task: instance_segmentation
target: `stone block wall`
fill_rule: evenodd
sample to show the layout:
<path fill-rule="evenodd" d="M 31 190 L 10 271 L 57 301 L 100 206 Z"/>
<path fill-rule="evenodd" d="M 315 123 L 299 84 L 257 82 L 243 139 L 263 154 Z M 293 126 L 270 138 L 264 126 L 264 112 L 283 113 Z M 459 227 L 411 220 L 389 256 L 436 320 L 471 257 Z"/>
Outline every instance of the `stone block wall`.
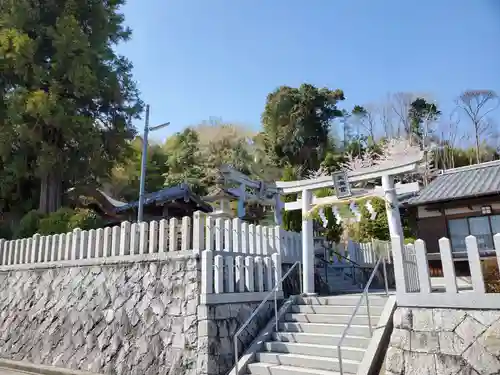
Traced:
<path fill-rule="evenodd" d="M 433 375 L 487 375 L 500 374 L 500 311 L 491 311 L 448 309 L 432 309 L 404 308 L 398 307 L 394 315 L 394 328 L 386 358 L 386 375 L 398 374 Z"/>
<path fill-rule="evenodd" d="M 199 282 L 197 262 L 193 255 L 159 256 L 162 254 L 151 254 L 132 261 L 107 261 L 93 259 L 75 262 L 61 267 L 43 265 L 19 266 L 14 270 L 0 269 L 0 357 L 15 360 L 108 374 L 173 374 L 195 374 L 198 342 L 197 310 L 199 290 Z"/>
<path fill-rule="evenodd" d="M 247 302 L 245 303 L 239 303 L 212 305 L 200 305 L 198 308 L 198 330 L 199 334 L 198 349 L 198 367 L 203 375 L 218 375 L 228 373 L 234 365 L 234 347 L 233 338 L 235 334 L 246 321 L 258 306 L 261 302 Z M 238 344 L 239 356 L 247 348 L 265 326 L 274 313 L 274 300 L 272 299 L 263 306 L 258 314 L 238 337 Z"/>

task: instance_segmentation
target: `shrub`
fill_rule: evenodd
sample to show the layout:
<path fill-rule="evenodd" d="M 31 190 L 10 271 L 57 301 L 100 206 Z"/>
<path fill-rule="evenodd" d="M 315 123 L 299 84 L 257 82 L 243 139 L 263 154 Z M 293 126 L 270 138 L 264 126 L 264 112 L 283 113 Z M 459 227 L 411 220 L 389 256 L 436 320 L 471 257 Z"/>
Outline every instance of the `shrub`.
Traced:
<path fill-rule="evenodd" d="M 39 230 L 40 220 L 45 216 L 36 210 L 32 210 L 25 215 L 21 220 L 17 229 L 14 237 L 18 239 L 21 238 L 28 238 L 34 235 Z"/>
<path fill-rule="evenodd" d="M 491 293 L 500 293 L 500 273 L 498 268 L 497 259 L 489 259 L 484 261 L 482 265 L 483 267 L 483 275 L 485 284 L 486 292 Z"/>
<path fill-rule="evenodd" d="M 69 208 L 64 208 L 64 207 L 40 220 L 39 228 L 38 232 L 42 235 L 49 235 L 69 232 L 70 230 L 68 228 L 71 218 L 75 215 L 75 211 Z"/>
<path fill-rule="evenodd" d="M 68 225 L 68 231 L 71 231 L 76 228 L 80 228 L 82 230 L 96 229 L 104 226 L 104 222 L 100 216 L 94 211 L 89 209 L 83 209 L 77 208 L 74 212 L 73 216 L 70 219 Z"/>

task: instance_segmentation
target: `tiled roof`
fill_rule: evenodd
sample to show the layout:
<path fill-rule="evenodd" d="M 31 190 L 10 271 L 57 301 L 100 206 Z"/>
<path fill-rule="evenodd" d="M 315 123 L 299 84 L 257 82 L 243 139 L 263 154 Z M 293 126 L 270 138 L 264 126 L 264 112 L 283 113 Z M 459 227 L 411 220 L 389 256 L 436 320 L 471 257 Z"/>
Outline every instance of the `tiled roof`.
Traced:
<path fill-rule="evenodd" d="M 190 188 L 185 184 L 163 189 L 152 193 L 144 194 L 144 205 L 146 206 L 157 202 L 166 201 L 172 201 L 180 199 L 184 199 L 186 202 L 191 201 L 195 202 L 199 206 L 201 211 L 208 212 L 212 212 L 212 207 L 198 196 L 192 192 Z M 116 209 L 117 212 L 122 212 L 138 206 L 138 201 L 134 201 L 127 204 Z"/>
<path fill-rule="evenodd" d="M 416 205 L 428 203 L 447 201 L 457 199 L 462 199 L 495 194 L 500 194 L 500 161 L 494 161 L 470 166 L 452 169 L 445 171 L 433 180 L 429 185 L 422 189 L 417 196 L 409 200 L 408 205 Z"/>

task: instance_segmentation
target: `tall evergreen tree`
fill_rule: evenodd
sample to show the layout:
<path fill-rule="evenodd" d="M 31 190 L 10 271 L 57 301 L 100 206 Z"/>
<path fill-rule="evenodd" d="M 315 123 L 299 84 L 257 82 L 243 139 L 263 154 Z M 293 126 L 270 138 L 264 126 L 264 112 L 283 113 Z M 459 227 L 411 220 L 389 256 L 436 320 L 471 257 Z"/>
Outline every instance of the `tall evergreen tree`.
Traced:
<path fill-rule="evenodd" d="M 7 161 L 22 148 L 26 158 L 23 163 L 29 164 L 40 184 L 39 210 L 44 213 L 56 211 L 60 207 L 64 184 L 88 183 L 108 174 L 114 162 L 120 158 L 134 132 L 129 120 L 138 116 L 143 108 L 131 72 L 131 63 L 123 57 L 116 54 L 113 48 L 130 37 L 131 31 L 123 24 L 124 18 L 119 9 L 125 0 L 0 0 L 0 64 L 1 68 L 0 89 L 0 156 Z"/>

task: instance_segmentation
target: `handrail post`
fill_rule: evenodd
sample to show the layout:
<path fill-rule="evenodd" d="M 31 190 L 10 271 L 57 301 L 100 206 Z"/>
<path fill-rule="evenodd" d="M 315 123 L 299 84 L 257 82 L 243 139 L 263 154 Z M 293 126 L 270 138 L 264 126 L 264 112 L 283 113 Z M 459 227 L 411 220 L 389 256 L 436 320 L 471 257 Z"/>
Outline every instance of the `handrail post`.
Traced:
<path fill-rule="evenodd" d="M 387 297 L 389 293 L 388 290 L 388 280 L 387 276 L 386 261 L 385 257 L 384 256 L 382 260 L 383 264 L 383 269 L 384 279 L 385 293 Z"/>
<path fill-rule="evenodd" d="M 337 346 L 338 354 L 339 366 L 340 374 L 343 375 L 343 369 L 342 356 L 340 342 Z"/>
<path fill-rule="evenodd" d="M 368 322 L 370 334 L 371 337 L 373 334 L 372 330 L 371 317 L 369 304 L 368 289 L 367 289 L 365 293 L 365 297 L 367 310 Z"/>
<path fill-rule="evenodd" d="M 235 334 L 235 337 L 233 341 L 234 343 L 235 362 L 235 375 L 239 375 L 239 370 L 238 365 L 239 359 L 238 350 L 237 341 L 237 337 Z"/>
<path fill-rule="evenodd" d="M 275 327 L 277 333 L 278 331 L 278 316 L 277 299 L 277 288 L 275 288 L 274 291 L 274 299 L 275 317 Z"/>

